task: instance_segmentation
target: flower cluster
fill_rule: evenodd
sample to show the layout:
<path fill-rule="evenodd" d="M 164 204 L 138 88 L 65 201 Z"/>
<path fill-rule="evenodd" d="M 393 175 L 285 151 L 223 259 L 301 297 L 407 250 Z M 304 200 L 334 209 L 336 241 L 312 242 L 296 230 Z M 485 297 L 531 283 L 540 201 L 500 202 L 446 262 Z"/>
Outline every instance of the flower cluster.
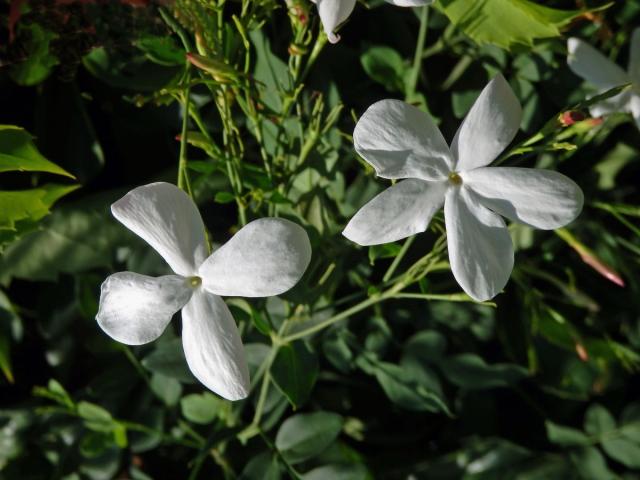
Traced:
<path fill-rule="evenodd" d="M 521 105 L 503 75 L 497 75 L 482 91 L 449 145 L 429 115 L 400 100 L 382 100 L 370 106 L 357 122 L 353 136 L 355 149 L 382 178 L 398 181 L 364 205 L 348 223 L 343 233 L 350 240 L 364 246 L 393 242 L 425 231 L 436 212 L 443 208 L 452 274 L 466 294 L 478 301 L 490 300 L 506 286 L 514 265 L 514 252 L 510 234 L 502 217 L 540 229 L 555 229 L 570 223 L 582 212 L 583 192 L 571 179 L 557 172 L 542 169 L 489 166 L 516 137 L 522 117 Z M 249 392 L 249 375 L 239 331 L 231 314 L 221 296 L 265 297 L 282 294 L 299 282 L 311 259 L 311 246 L 304 228 L 281 218 L 264 218 L 248 223 L 225 244 L 209 255 L 203 221 L 193 200 L 183 191 L 168 183 L 154 183 L 134 189 L 112 206 L 113 216 L 146 241 L 162 256 L 174 274 L 155 278 L 131 272 L 119 272 L 108 277 L 102 285 L 97 322 L 113 339 L 131 345 L 144 344 L 159 338 L 176 312 L 182 309 L 182 339 L 186 360 L 193 374 L 208 388 L 231 401 L 245 398 Z M 640 128 L 640 27 L 633 32 L 628 73 L 580 39 L 568 39 L 569 68 L 602 91 L 627 83 L 633 87 L 591 108 L 592 115 L 599 116 L 614 112 L 630 112 Z M 314 0 L 329 41 L 337 42 L 336 28 L 351 14 L 356 0 Z M 428 5 L 432 0 L 387 0 L 398 6 Z M 569 125 L 576 120 L 573 116 L 561 119 Z"/>
<path fill-rule="evenodd" d="M 154 340 L 161 335 L 176 312 L 182 308 L 182 340 L 186 360 L 195 377 L 211 390 L 230 400 L 244 399 L 249 393 L 249 373 L 238 329 L 228 308 L 220 296 L 260 297 L 278 295 L 290 289 L 299 281 L 311 259 L 311 248 L 307 234 L 300 226 L 281 218 L 265 218 L 251 222 L 240 230 L 226 243 L 209 256 L 203 221 L 195 204 L 186 193 L 169 183 L 154 183 L 134 189 L 112 205 L 112 214 L 122 223 L 152 246 L 165 260 L 175 274 L 156 278 L 129 272 L 119 272 L 108 277 L 102 285 L 97 321 L 101 328 L 116 341 L 131 345 L 140 345 Z"/>
<path fill-rule="evenodd" d="M 449 257 L 453 275 L 466 293 L 478 301 L 488 300 L 498 294 L 506 284 L 513 268 L 514 256 L 510 235 L 501 216 L 541 229 L 555 229 L 567 224 L 577 217 L 582 208 L 583 194 L 579 187 L 563 174 L 547 170 L 506 167 L 487 167 L 511 142 L 519 129 L 522 113 L 520 104 L 505 79 L 499 74 L 482 92 L 458 130 L 450 146 L 428 115 L 412 106 L 398 100 L 383 100 L 374 104 L 362 115 L 353 133 L 356 151 L 384 178 L 401 180 L 374 198 L 357 213 L 344 230 L 344 236 L 361 245 L 374 245 L 395 241 L 426 230 L 433 215 L 444 205 Z"/>

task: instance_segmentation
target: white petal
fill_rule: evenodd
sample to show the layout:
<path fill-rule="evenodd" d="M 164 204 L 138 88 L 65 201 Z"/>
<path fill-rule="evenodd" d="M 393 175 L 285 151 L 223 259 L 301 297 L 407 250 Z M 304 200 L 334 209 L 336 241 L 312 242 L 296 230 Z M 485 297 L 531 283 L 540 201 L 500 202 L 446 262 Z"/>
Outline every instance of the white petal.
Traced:
<path fill-rule="evenodd" d="M 640 128 L 640 95 L 636 94 L 632 96 L 630 103 L 630 108 L 632 116 L 639 130 Z"/>
<path fill-rule="evenodd" d="M 452 142 L 451 149 L 452 153 L 457 160 L 455 170 L 460 171 L 469 170 L 489 164 L 510 144 L 518 131 L 522 116 L 522 110 L 519 102 L 512 89 L 502 75 L 498 74 L 483 90 L 460 126 Z"/>
<path fill-rule="evenodd" d="M 589 110 L 592 117 L 600 117 L 614 113 L 626 113 L 630 111 L 630 103 L 633 95 L 632 91 L 629 89 L 615 96 L 590 106 Z"/>
<path fill-rule="evenodd" d="M 239 332 L 234 320 L 227 306 L 221 298 L 200 289 L 195 291 L 191 299 L 182 310 L 183 325 L 182 334 L 183 347 L 188 365 L 195 377 L 212 391 L 229 400 L 237 400 L 245 398 L 249 393 L 250 386 L 249 373 Z"/>
<path fill-rule="evenodd" d="M 353 135 L 355 149 L 365 160 L 373 166 L 379 176 L 390 179 L 415 178 L 426 180 L 437 180 L 446 178 L 453 165 L 451 153 L 446 142 L 438 128 L 427 114 L 404 102 L 396 100 L 382 100 L 370 106 L 357 122 Z"/>
<path fill-rule="evenodd" d="M 574 73 L 593 85 L 604 91 L 630 82 L 629 77 L 623 69 L 590 45 L 580 39 L 571 37 L 568 41 L 568 56 L 567 61 L 570 68 Z"/>
<path fill-rule="evenodd" d="M 310 261 L 311 255 L 311 248 L 307 233 L 302 227 L 290 221 L 279 218 L 263 218 L 251 222 L 241 229 L 225 244 L 213 253 L 202 265 L 199 270 L 205 288 L 216 295 L 231 296 L 260 297 L 278 295 L 290 289 L 300 280 Z"/>
<path fill-rule="evenodd" d="M 207 255 L 203 222 L 196 206 L 186 193 L 169 183 L 159 182 L 135 188 L 111 206 L 113 216 L 152 246 L 165 260 L 176 274 L 186 276 L 192 275 Z"/>
<path fill-rule="evenodd" d="M 433 4 L 434 0 L 385 0 L 389 3 L 402 7 L 414 7 Z"/>
<path fill-rule="evenodd" d="M 463 173 L 463 180 L 466 186 L 472 189 L 483 205 L 497 213 L 512 220 L 545 230 L 559 228 L 573 221 L 581 212 L 584 199 L 582 191 L 578 185 L 566 176 L 554 171 L 539 169 L 507 167 L 484 167 Z"/>
<path fill-rule="evenodd" d="M 109 336 L 122 343 L 130 345 L 141 345 L 154 340 L 162 334 L 174 314 L 187 303 L 193 291 L 188 287 L 184 278 L 176 275 L 169 275 L 156 278 L 129 272 L 119 272 L 108 277 L 103 283 L 101 287 L 99 310 L 96 319 L 99 325 Z"/>
<path fill-rule="evenodd" d="M 479 204 L 470 190 L 464 187 L 448 189 L 445 202 L 445 220 L 447 232 L 450 264 L 454 276 L 464 291 L 471 297 L 478 301 L 486 301 L 498 294 L 505 286 L 513 269 L 514 257 L 512 242 L 503 220 L 496 214 Z"/>
<path fill-rule="evenodd" d="M 319 14 L 324 30 L 327 35 L 330 42 L 332 43 L 336 43 L 340 40 L 340 36 L 334 33 L 335 29 L 346 20 L 352 12 L 355 6 L 356 0 L 311 0 L 318 5 L 317 6 Z"/>
<path fill-rule="evenodd" d="M 408 179 L 399 182 L 382 192 L 361 208 L 351 220 L 343 232 L 346 237 L 356 243 L 364 246 L 382 244 L 399 240 L 421 232 L 425 231 L 433 215 L 442 207 L 446 188 L 446 182 L 430 182 L 414 179 Z"/>
<path fill-rule="evenodd" d="M 633 31 L 631 39 L 630 52 L 628 71 L 629 76 L 634 83 L 640 85 L 640 26 Z"/>

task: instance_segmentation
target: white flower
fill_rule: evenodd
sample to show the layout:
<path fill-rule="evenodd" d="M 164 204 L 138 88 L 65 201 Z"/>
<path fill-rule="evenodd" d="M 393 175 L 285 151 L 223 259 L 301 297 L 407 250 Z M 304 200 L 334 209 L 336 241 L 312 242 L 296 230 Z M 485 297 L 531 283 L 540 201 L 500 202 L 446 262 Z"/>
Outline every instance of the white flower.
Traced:
<path fill-rule="evenodd" d="M 278 295 L 292 288 L 300 279 L 310 261 L 311 249 L 307 234 L 301 227 L 287 220 L 276 218 L 265 218 L 251 222 L 241 229 L 225 244 L 208 257 L 204 225 L 196 205 L 183 191 L 168 183 L 153 183 L 133 190 L 112 205 L 112 214 L 122 223 L 152 246 L 164 259 L 175 274 L 156 278 L 129 272 L 119 272 L 108 277 L 102 285 L 99 310 L 96 318 L 101 328 L 116 341 L 131 345 L 145 344 L 159 337 L 177 311 L 182 309 L 182 340 L 186 360 L 195 377 L 211 390 L 229 400 L 245 399 L 249 391 L 249 374 L 238 329 L 228 308 L 219 295 L 254 297 Z"/>
<path fill-rule="evenodd" d="M 398 100 L 382 100 L 369 107 L 357 123 L 354 133 L 355 149 L 376 171 L 379 176 L 389 179 L 404 179 L 376 196 L 353 217 L 343 232 L 346 237 L 361 245 L 372 245 L 391 242 L 425 231 L 433 215 L 444 205 L 450 264 L 455 278 L 467 294 L 478 301 L 488 300 L 501 291 L 507 282 L 513 267 L 514 256 L 512 242 L 502 216 L 540 229 L 555 229 L 570 222 L 581 212 L 584 195 L 575 183 L 560 173 L 538 169 L 487 167 L 511 142 L 518 130 L 522 112 L 519 102 L 503 77 L 499 74 L 482 92 L 460 127 L 450 147 L 430 117 L 416 108 Z"/>
<path fill-rule="evenodd" d="M 632 84 L 631 88 L 626 90 L 619 94 L 595 105 L 590 108 L 591 115 L 597 117 L 617 112 L 624 113 L 631 113 L 639 129 L 640 127 L 640 28 L 636 28 L 633 32 L 631 40 L 629 64 L 627 72 L 584 41 L 577 38 L 569 38 L 568 43 L 568 55 L 567 62 L 572 71 L 596 87 L 602 93 L 615 87 L 626 84 Z"/>
<path fill-rule="evenodd" d="M 357 0 L 310 0 L 317 4 L 318 12 L 325 31 L 328 38 L 331 43 L 336 43 L 340 40 L 340 36 L 334 33 L 335 29 L 349 17 L 355 6 Z M 389 3 L 403 7 L 413 7 L 431 4 L 435 0 L 385 0 Z"/>

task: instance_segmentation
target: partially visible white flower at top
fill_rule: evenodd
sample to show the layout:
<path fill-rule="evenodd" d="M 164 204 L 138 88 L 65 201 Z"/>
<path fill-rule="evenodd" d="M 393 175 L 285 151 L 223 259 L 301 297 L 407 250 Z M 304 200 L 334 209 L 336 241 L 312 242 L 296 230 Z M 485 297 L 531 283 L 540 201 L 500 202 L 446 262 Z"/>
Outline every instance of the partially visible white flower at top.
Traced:
<path fill-rule="evenodd" d="M 602 93 L 615 87 L 626 84 L 632 84 L 630 88 L 617 95 L 590 107 L 591 116 L 598 117 L 613 113 L 630 113 L 634 119 L 636 124 L 640 129 L 640 28 L 636 28 L 632 33 L 628 68 L 626 72 L 618 65 L 587 43 L 577 38 L 569 38 L 567 63 L 571 70 L 579 76 L 594 86 Z"/>
<path fill-rule="evenodd" d="M 310 0 L 317 5 L 319 15 L 325 32 L 328 38 L 331 43 L 336 43 L 340 40 L 340 36 L 335 33 L 336 28 L 346 20 L 352 12 L 356 4 L 356 0 Z M 434 0 L 385 0 L 389 3 L 403 7 L 414 7 L 428 5 L 434 2 Z"/>
<path fill-rule="evenodd" d="M 241 229 L 228 241 L 207 258 L 208 252 L 203 221 L 195 204 L 183 191 L 168 183 L 152 183 L 133 190 L 112 205 L 112 213 L 120 222 L 147 242 L 162 256 L 175 274 L 155 278 L 130 272 L 119 272 L 108 277 L 102 285 L 97 322 L 106 333 L 117 341 L 130 345 L 144 344 L 159 338 L 177 310 L 182 309 L 182 342 L 187 363 L 196 378 L 212 391 L 229 400 L 245 399 L 249 392 L 249 373 L 238 328 L 227 306 L 219 295 L 253 297 L 278 295 L 290 289 L 299 281 L 310 261 L 311 249 L 307 234 L 301 227 L 287 220 L 276 218 L 264 218 L 251 222 Z"/>
<path fill-rule="evenodd" d="M 351 240 L 364 246 L 392 242 L 425 231 L 433 215 L 444 205 L 449 257 L 453 276 L 468 295 L 478 301 L 490 300 L 501 291 L 506 284 L 513 268 L 514 254 L 511 238 L 501 216 L 541 229 L 554 229 L 567 224 L 577 217 L 583 206 L 583 193 L 572 180 L 557 172 L 539 169 L 507 167 L 487 167 L 510 143 L 519 129 L 522 113 L 521 106 L 505 79 L 499 74 L 483 90 L 458 130 L 450 147 L 429 116 L 411 105 L 395 100 L 382 100 L 370 106 L 357 123 L 354 133 L 355 150 L 376 170 L 378 176 L 389 179 L 403 179 L 381 193 L 360 209 L 342 233 Z"/>

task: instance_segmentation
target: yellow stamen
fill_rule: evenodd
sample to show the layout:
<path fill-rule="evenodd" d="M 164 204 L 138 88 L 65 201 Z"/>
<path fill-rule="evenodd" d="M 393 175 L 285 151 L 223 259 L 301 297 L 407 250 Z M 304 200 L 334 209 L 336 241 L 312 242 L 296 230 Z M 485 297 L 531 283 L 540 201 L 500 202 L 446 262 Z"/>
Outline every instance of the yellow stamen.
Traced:
<path fill-rule="evenodd" d="M 462 183 L 462 179 L 458 173 L 456 172 L 451 172 L 448 177 L 449 181 L 454 185 L 461 185 Z"/>
<path fill-rule="evenodd" d="M 195 288 L 201 285 L 202 284 L 202 280 L 200 277 L 196 276 L 191 276 L 193 277 L 188 277 L 187 280 L 188 283 L 191 288 Z"/>

